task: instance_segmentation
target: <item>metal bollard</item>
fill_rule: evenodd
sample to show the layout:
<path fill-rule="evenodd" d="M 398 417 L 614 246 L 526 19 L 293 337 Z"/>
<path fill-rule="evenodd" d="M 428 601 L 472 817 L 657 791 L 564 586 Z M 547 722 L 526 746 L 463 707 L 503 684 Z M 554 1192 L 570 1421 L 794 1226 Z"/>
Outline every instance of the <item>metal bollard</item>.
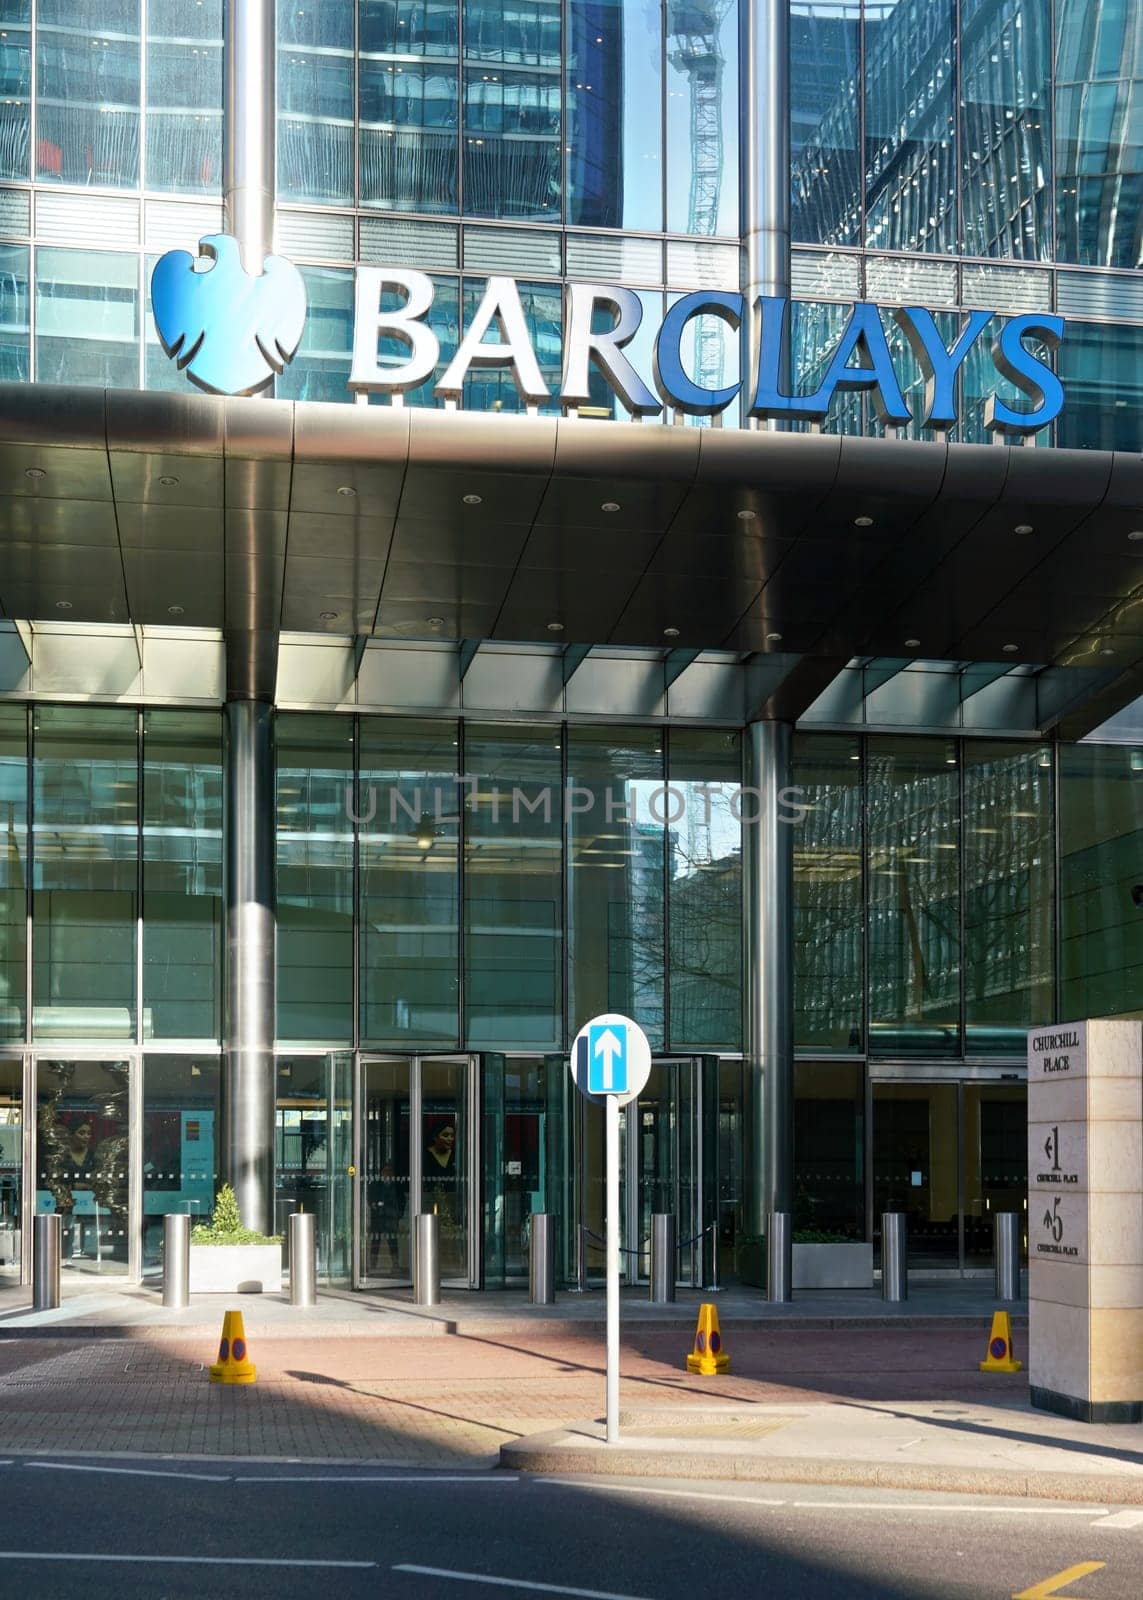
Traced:
<path fill-rule="evenodd" d="M 316 1213 L 295 1212 L 289 1215 L 287 1224 L 289 1257 L 290 1305 L 305 1308 L 314 1307 L 316 1297 Z"/>
<path fill-rule="evenodd" d="M 61 1217 L 57 1212 L 35 1215 L 33 1241 L 33 1309 L 38 1311 L 58 1308 L 60 1303 L 61 1239 Z"/>
<path fill-rule="evenodd" d="M 789 1302 L 792 1298 L 792 1215 L 787 1212 L 772 1212 L 768 1214 L 767 1237 L 767 1297 L 770 1302 Z"/>
<path fill-rule="evenodd" d="M 529 1262 L 530 1266 L 529 1293 L 530 1303 L 534 1305 L 552 1305 L 555 1301 L 554 1256 L 555 1218 L 551 1213 L 531 1213 L 530 1220 Z"/>
<path fill-rule="evenodd" d="M 905 1213 L 891 1212 L 882 1214 L 882 1301 L 897 1303 L 908 1300 L 907 1233 L 907 1217 Z"/>
<path fill-rule="evenodd" d="M 439 1244 L 439 1219 L 435 1213 L 420 1213 L 414 1217 L 414 1248 L 413 1271 L 414 1303 L 430 1306 L 439 1304 L 440 1297 Z"/>
<path fill-rule="evenodd" d="M 677 1233 L 675 1215 L 656 1213 L 651 1218 L 650 1261 L 650 1278 L 649 1297 L 652 1302 L 658 1304 L 674 1303 L 676 1296 L 676 1262 L 677 1252 L 676 1241 Z"/>
<path fill-rule="evenodd" d="M 1020 1248 L 1022 1225 L 1021 1213 L 999 1212 L 994 1215 L 994 1243 L 995 1289 L 996 1298 L 1002 1301 L 1017 1301 L 1020 1297 Z"/>
<path fill-rule="evenodd" d="M 188 1213 L 165 1214 L 163 1221 L 163 1283 L 162 1302 L 165 1308 L 181 1310 L 189 1306 L 190 1290 L 189 1256 L 191 1219 Z"/>

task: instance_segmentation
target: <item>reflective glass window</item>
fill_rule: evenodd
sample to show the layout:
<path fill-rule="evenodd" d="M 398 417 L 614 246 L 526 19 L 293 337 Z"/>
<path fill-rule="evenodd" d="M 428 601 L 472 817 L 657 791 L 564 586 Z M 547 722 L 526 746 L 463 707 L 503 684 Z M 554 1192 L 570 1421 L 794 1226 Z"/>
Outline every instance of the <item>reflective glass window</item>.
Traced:
<path fill-rule="evenodd" d="M 739 226 L 738 173 L 739 108 L 738 103 L 738 8 L 728 2 L 698 7 L 689 0 L 666 0 L 666 102 L 667 230 L 701 236 L 717 235 L 737 237 Z"/>
<path fill-rule="evenodd" d="M 30 175 L 31 6 L 31 0 L 6 0 L 3 25 L 0 29 L 0 177 L 27 180 Z"/>
<path fill-rule="evenodd" d="M 865 1238 L 865 1108 L 864 1075 L 860 1064 L 797 1062 L 794 1071 L 794 1238 L 803 1242 L 858 1241 Z"/>
<path fill-rule="evenodd" d="M 459 80 L 455 38 L 443 59 L 437 58 L 436 47 L 415 59 L 361 56 L 359 67 L 360 167 L 361 205 L 386 210 L 450 213 L 458 210 Z"/>
<path fill-rule="evenodd" d="M 354 0 L 288 0 L 278 10 L 278 189 L 279 199 L 316 202 L 353 201 L 354 153 Z"/>
<path fill-rule="evenodd" d="M 123 188 L 139 185 L 141 51 L 140 46 L 140 0 L 101 0 L 96 14 L 70 0 L 39 0 L 37 19 L 37 82 L 36 177 L 41 181 Z"/>
<path fill-rule="evenodd" d="M 353 975 L 353 831 L 350 816 L 353 771 L 354 729 L 351 717 L 288 713 L 277 718 L 277 886 L 278 1038 L 297 1040 L 339 1040 L 351 1038 Z"/>
<path fill-rule="evenodd" d="M 563 871 L 562 736 L 558 726 L 496 725 L 465 724 L 465 764 L 466 776 L 464 854 L 465 944 L 465 1026 L 469 1043 L 555 1047 L 562 1038 Z"/>
<path fill-rule="evenodd" d="M 1048 259 L 1051 254 L 1051 133 L 1050 126 L 1051 0 L 961 0 L 961 198 L 964 253 L 974 256 L 999 256 L 1016 259 Z"/>
<path fill-rule="evenodd" d="M 662 733 L 658 730 L 614 726 L 568 728 L 569 840 L 569 1027 L 574 1031 L 593 1015 L 616 1010 L 637 1020 L 657 1049 L 664 1045 L 664 807 Z"/>
<path fill-rule="evenodd" d="M 353 1173 L 352 1122 L 352 1055 L 341 1053 L 277 1058 L 275 1230 L 287 1237 L 289 1214 L 300 1211 L 315 1214 L 317 1273 L 324 1281 L 346 1282 L 350 1272 Z"/>
<path fill-rule="evenodd" d="M 654 0 L 572 0 L 567 9 L 568 32 L 565 75 L 566 117 L 567 222 L 583 226 L 660 230 L 663 223 L 661 8 Z"/>
<path fill-rule="evenodd" d="M 1055 11 L 1056 43 L 1056 103 L 1055 107 L 1057 260 L 1134 269 L 1143 261 L 1143 12 L 1128 0 L 1057 0 Z"/>
<path fill-rule="evenodd" d="M 517 282 L 526 322 L 543 378 L 554 398 L 540 409 L 559 411 L 558 393 L 562 375 L 562 333 L 563 296 L 560 284 Z M 512 368 L 481 367 L 474 364 L 470 368 L 463 387 L 463 407 L 470 410 L 513 412 L 524 411 L 524 403 L 516 386 Z M 464 283 L 464 317 L 466 329 L 470 324 L 487 289 L 487 279 L 465 278 Z"/>
<path fill-rule="evenodd" d="M 793 777 L 802 818 L 793 831 L 794 883 L 794 1022 L 796 1047 L 821 1051 L 860 1051 L 863 1041 L 863 961 L 862 772 L 859 741 L 850 735 L 795 735 L 793 751 Z"/>
<path fill-rule="evenodd" d="M 360 775 L 354 809 L 359 818 L 360 886 L 361 1036 L 371 1041 L 456 1045 L 459 1033 L 459 786 L 457 781 L 458 731 L 454 721 L 419 721 L 397 718 L 362 718 L 360 726 Z"/>
<path fill-rule="evenodd" d="M 36 377 L 39 382 L 97 386 L 137 388 L 139 383 L 139 257 L 133 254 L 40 248 L 36 254 Z"/>
<path fill-rule="evenodd" d="M 865 244 L 870 248 L 951 252 L 957 245 L 956 97 L 955 86 L 954 0 L 928 0 L 923 4 L 885 3 L 866 7 L 864 78 L 864 183 L 866 198 Z"/>
<path fill-rule="evenodd" d="M 870 1050 L 879 1054 L 899 1056 L 959 1054 L 960 985 L 959 780 L 957 745 L 952 741 L 877 736 L 867 740 L 867 810 L 869 881 L 869 966 Z"/>
<path fill-rule="evenodd" d="M 1143 1015 L 1143 908 L 1136 903 L 1135 892 L 1143 880 L 1143 748 L 1068 744 L 1060 746 L 1061 924 L 1061 1015 L 1065 1018 Z"/>
<path fill-rule="evenodd" d="M 29 357 L 29 249 L 24 246 L 0 245 L 0 382 L 27 381 L 30 376 Z"/>
<path fill-rule="evenodd" d="M 119 708 L 41 706 L 34 715 L 33 1036 L 39 1039 L 75 1038 L 129 1040 L 135 1037 L 135 950 L 138 862 L 138 777 L 136 712 Z"/>
<path fill-rule="evenodd" d="M 164 1214 L 181 1211 L 205 1220 L 212 1213 L 219 1174 L 221 1061 L 217 1055 L 146 1055 L 143 1079 L 143 1270 L 160 1270 Z"/>
<path fill-rule="evenodd" d="M 348 387 L 353 331 L 354 303 L 353 272 L 347 269 L 301 267 L 307 295 L 306 321 L 297 355 L 275 382 L 275 396 L 284 399 L 351 403 L 354 398 Z"/>
<path fill-rule="evenodd" d="M 21 1039 L 25 1038 L 28 856 L 27 823 L 27 711 L 23 705 L 10 704 L 0 707 L 0 823 L 4 831 L 3 851 L 0 857 L 0 1039 Z"/>
<path fill-rule="evenodd" d="M 1024 1055 L 1027 1029 L 1051 1018 L 1053 1011 L 1053 879 L 1054 841 L 1052 760 L 1049 747 L 968 741 L 964 747 L 964 897 L 966 1052 Z"/>
<path fill-rule="evenodd" d="M 180 193 L 220 193 L 222 180 L 222 0 L 147 0 L 146 101 L 146 188 Z"/>
<path fill-rule="evenodd" d="M 1054 359 L 1068 399 L 1056 425 L 1057 444 L 1063 446 L 1139 452 L 1143 447 L 1143 328 L 1114 324 L 1087 324 L 1069 321 L 1066 335 Z"/>
<path fill-rule="evenodd" d="M 740 1048 L 742 1025 L 742 818 L 752 816 L 740 797 L 742 770 L 741 740 L 738 731 L 711 729 L 676 729 L 670 734 L 668 786 L 661 802 L 667 825 L 669 898 L 670 1044 L 675 1049 Z"/>
<path fill-rule="evenodd" d="M 791 226 L 793 239 L 813 243 L 856 244 L 861 240 L 860 92 L 861 0 L 794 0 L 790 7 L 791 109 Z"/>
<path fill-rule="evenodd" d="M 61 1266 L 82 1273 L 124 1274 L 129 1266 L 129 1133 L 132 1070 L 128 1060 L 67 1060 L 39 1058 L 36 1063 L 36 1214 L 55 1213 L 61 1217 Z"/>
<path fill-rule="evenodd" d="M 0 1283 L 9 1273 L 16 1274 L 21 1267 L 21 1244 L 23 1229 L 22 1205 L 23 1195 L 23 1074 L 21 1057 L 0 1058 Z"/>
<path fill-rule="evenodd" d="M 561 213 L 561 0 L 520 0 L 509 8 L 492 0 L 465 0 L 463 13 L 465 70 L 462 145 L 464 160 L 464 211 L 469 215 L 559 221 Z"/>
<path fill-rule="evenodd" d="M 143 974 L 144 1038 L 218 1039 L 220 1031 L 222 950 L 224 941 L 222 863 L 222 721 L 218 711 L 145 711 L 144 716 L 143 842 Z"/>

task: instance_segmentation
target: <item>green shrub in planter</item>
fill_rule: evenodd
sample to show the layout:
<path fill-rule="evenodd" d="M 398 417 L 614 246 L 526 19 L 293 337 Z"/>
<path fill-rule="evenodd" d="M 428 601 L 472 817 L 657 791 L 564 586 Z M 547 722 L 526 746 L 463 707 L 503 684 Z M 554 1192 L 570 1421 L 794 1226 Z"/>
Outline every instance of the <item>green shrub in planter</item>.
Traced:
<path fill-rule="evenodd" d="M 235 1192 L 231 1185 L 223 1185 L 217 1195 L 214 1213 L 209 1224 L 201 1223 L 194 1227 L 191 1234 L 191 1243 L 202 1245 L 269 1245 L 281 1243 L 281 1236 L 269 1236 L 243 1226 Z"/>

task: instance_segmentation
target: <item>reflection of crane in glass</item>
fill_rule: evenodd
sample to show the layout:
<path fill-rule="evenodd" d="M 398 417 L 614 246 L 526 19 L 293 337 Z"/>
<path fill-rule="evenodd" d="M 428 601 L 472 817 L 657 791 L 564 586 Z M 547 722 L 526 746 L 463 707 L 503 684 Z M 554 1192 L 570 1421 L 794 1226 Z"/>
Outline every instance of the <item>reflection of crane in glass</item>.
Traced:
<path fill-rule="evenodd" d="M 668 6 L 668 54 L 672 65 L 687 76 L 690 89 L 690 125 L 691 171 L 687 224 L 688 234 L 713 237 L 717 232 L 723 153 L 722 112 L 722 84 L 725 62 L 721 44 L 721 27 L 734 0 L 682 0 Z M 696 317 L 694 379 L 701 387 L 720 388 L 723 379 L 724 347 L 722 332 L 716 318 Z"/>

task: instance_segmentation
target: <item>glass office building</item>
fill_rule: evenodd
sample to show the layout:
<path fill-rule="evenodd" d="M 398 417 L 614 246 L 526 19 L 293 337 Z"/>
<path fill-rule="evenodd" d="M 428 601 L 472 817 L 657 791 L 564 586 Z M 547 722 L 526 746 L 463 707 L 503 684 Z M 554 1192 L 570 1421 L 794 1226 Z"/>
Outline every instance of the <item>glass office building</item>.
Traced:
<path fill-rule="evenodd" d="M 265 1227 L 302 1205 L 319 1213 L 320 1271 L 362 1289 L 408 1282 L 412 1215 L 437 1210 L 446 1282 L 490 1289 L 524 1278 L 529 1214 L 556 1212 L 562 1281 L 593 1282 L 602 1268 L 602 1118 L 570 1089 L 566 1050 L 581 1023 L 602 1010 L 633 1015 L 655 1052 L 649 1087 L 624 1116 L 627 1242 L 641 1249 L 654 1211 L 678 1217 L 681 1282 L 753 1275 L 767 1209 L 790 1209 L 798 1232 L 877 1242 L 882 1211 L 906 1210 L 915 1268 L 968 1273 L 991 1265 L 991 1213 L 1025 1207 L 1024 1031 L 1049 1020 L 1143 1013 L 1143 15 L 1125 0 L 519 0 L 280 0 L 264 81 L 277 86 L 263 126 L 223 96 L 228 35 L 222 0 L 104 0 L 7 0 L 0 25 L 0 1183 L 0 1272 L 27 1272 L 30 1215 L 61 1210 L 69 1267 L 140 1277 L 156 1269 L 163 1212 L 209 1213 L 217 1184 L 261 1141 L 239 1186 Z M 803 390 L 820 378 L 855 301 L 877 303 L 913 421 L 888 429 L 863 391 L 839 396 L 822 427 L 766 432 L 665 407 L 636 426 L 597 369 L 588 406 L 558 400 L 571 282 L 635 289 L 644 321 L 627 354 L 651 384 L 654 331 L 683 295 L 754 290 L 748 240 L 761 229 L 782 242 L 763 292 L 793 297 L 791 372 Z M 162 349 L 148 291 L 158 256 L 235 224 L 236 145 L 272 158 L 274 248 L 301 269 L 310 306 L 300 348 L 265 399 L 203 399 Z M 396 405 L 349 390 L 358 267 L 409 267 L 431 275 L 441 376 L 495 275 L 513 276 L 549 399 L 530 409 L 505 366 L 471 366 L 458 408 L 423 381 Z M 999 381 L 980 341 L 957 373 L 955 422 L 936 441 L 917 419 L 926 376 L 890 310 L 926 306 L 950 346 L 971 313 L 1062 315 L 1063 411 L 1032 443 L 989 433 L 986 403 Z M 738 382 L 739 348 L 723 317 L 690 320 L 681 347 L 693 383 L 712 391 Z M 754 144 L 789 139 L 788 191 L 759 199 Z M 749 49 L 764 13 L 778 11 L 789 42 L 788 73 Z"/>

